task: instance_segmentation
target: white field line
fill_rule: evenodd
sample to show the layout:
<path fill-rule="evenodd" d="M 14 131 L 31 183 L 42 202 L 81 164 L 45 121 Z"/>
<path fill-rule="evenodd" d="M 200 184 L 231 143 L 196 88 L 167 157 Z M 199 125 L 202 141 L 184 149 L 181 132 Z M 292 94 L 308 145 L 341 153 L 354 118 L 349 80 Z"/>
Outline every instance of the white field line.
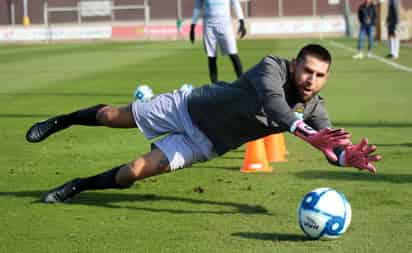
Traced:
<path fill-rule="evenodd" d="M 412 73 L 412 68 L 399 64 L 395 62 L 391 61 L 379 56 L 373 54 L 369 57 L 381 62 L 382 62 L 395 68 L 399 70 L 405 71 L 411 73 Z M 356 53 L 357 51 L 356 49 L 352 48 L 341 43 L 340 43 L 333 41 L 329 41 L 330 44 L 338 48 L 341 48 L 351 52 Z"/>

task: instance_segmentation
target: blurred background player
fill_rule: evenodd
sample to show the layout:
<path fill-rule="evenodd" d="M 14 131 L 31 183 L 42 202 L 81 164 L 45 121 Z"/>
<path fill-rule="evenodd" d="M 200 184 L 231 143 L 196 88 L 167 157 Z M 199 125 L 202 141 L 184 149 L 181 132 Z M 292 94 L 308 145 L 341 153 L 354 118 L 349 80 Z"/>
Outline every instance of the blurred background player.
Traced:
<path fill-rule="evenodd" d="M 363 53 L 364 41 L 366 35 L 368 39 L 368 50 L 367 57 L 371 56 L 373 47 L 375 32 L 376 22 L 377 16 L 377 12 L 375 4 L 373 0 L 364 0 L 361 4 L 358 9 L 358 17 L 360 28 L 358 38 L 358 53 L 353 56 L 354 59 L 361 59 L 364 57 Z"/>
<path fill-rule="evenodd" d="M 396 59 L 400 56 L 399 55 L 400 42 L 396 35 L 396 29 L 397 25 L 399 22 L 398 1 L 399 0 L 389 0 L 388 3 L 388 13 L 387 17 L 386 22 L 388 33 L 388 38 L 390 53 L 386 57 Z"/>
<path fill-rule="evenodd" d="M 190 29 L 190 40 L 193 44 L 195 40 L 195 26 L 203 10 L 203 40 L 206 53 L 208 57 L 208 64 L 210 79 L 212 83 L 218 82 L 217 55 L 217 46 L 220 46 L 222 55 L 228 54 L 232 62 L 235 72 L 238 78 L 243 72 L 242 65 L 238 55 L 235 35 L 232 28 L 231 17 L 231 7 L 233 7 L 236 15 L 239 20 L 239 27 L 238 32 L 242 39 L 246 34 L 246 30 L 244 22 L 244 15 L 239 0 L 196 0 L 193 13 L 192 23 Z"/>

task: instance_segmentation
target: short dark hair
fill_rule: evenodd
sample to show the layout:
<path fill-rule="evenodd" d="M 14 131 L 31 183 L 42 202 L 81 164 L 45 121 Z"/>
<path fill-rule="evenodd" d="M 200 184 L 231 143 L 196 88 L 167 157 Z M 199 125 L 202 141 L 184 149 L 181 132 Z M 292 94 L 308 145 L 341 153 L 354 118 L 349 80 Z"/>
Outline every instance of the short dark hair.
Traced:
<path fill-rule="evenodd" d="M 332 58 L 328 50 L 324 47 L 318 44 L 308 44 L 301 49 L 298 54 L 296 60 L 299 63 L 305 60 L 305 57 L 308 55 L 313 56 L 324 62 L 328 63 L 330 68 L 330 66 L 332 62 Z"/>

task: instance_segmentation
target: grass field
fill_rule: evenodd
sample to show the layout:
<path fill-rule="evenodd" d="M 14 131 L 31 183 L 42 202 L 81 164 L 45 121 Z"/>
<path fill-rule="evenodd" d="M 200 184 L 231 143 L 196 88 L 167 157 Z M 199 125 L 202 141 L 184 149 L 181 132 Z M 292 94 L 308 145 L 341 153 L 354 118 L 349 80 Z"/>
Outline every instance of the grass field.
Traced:
<path fill-rule="evenodd" d="M 335 125 L 350 130 L 356 143 L 363 135 L 377 145 L 384 160 L 377 165 L 379 173 L 375 176 L 349 168 L 337 168 L 328 164 L 319 152 L 286 133 L 286 145 L 289 152 L 288 162 L 273 164 L 274 172 L 270 174 L 244 174 L 240 172 L 245 148 L 240 148 L 212 161 L 183 170 L 140 182 L 130 189 L 85 192 L 69 204 L 46 205 L 38 201 L 43 192 L 74 177 L 92 175 L 128 161 L 147 151 L 150 145 L 136 129 L 120 130 L 101 128 L 73 127 L 54 136 L 39 144 L 27 144 L 24 139 L 25 132 L 32 123 L 56 114 L 68 112 L 98 103 L 125 104 L 131 100 L 136 83 L 148 83 L 156 94 L 178 88 L 182 83 L 191 82 L 196 86 L 208 82 L 207 64 L 200 41 L 194 47 L 188 42 L 157 42 L 15 45 L 0 45 L 0 252 L 213 252 L 412 252 L 412 154 L 412 73 L 397 69 L 376 59 L 352 60 L 350 51 L 337 47 L 330 40 L 247 40 L 239 42 L 240 55 L 246 70 L 268 53 L 292 58 L 301 46 L 309 42 L 321 43 L 330 49 L 334 57 L 331 78 L 322 94 L 326 99 L 329 113 Z M 342 238 L 332 241 L 313 241 L 305 239 L 297 223 L 297 206 L 304 194 L 314 188 L 325 186 L 332 187 L 344 193 L 352 205 L 353 218 L 350 228 Z M 220 78 L 229 81 L 235 77 L 228 57 L 219 59 Z M 401 57 L 397 63 L 412 68 L 412 48 L 401 48 Z M 386 45 L 378 43 L 374 52 L 381 57 L 387 53 Z M 355 46 L 355 41 L 335 39 L 338 43 L 351 47 Z M 199 187 L 204 188 L 203 194 L 193 190 Z"/>

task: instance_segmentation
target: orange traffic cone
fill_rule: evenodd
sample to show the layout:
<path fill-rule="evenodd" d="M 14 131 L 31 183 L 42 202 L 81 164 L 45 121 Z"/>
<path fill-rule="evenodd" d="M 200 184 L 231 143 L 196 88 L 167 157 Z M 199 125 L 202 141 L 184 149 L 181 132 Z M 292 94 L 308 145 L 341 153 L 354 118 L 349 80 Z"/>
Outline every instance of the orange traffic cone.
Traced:
<path fill-rule="evenodd" d="M 257 139 L 259 140 L 252 141 L 248 143 L 247 144 L 244 161 L 243 166 L 241 169 L 241 172 L 249 173 L 260 172 L 272 172 L 272 168 L 270 167 L 267 159 L 265 147 L 263 139 Z"/>
<path fill-rule="evenodd" d="M 268 160 L 270 162 L 283 162 L 287 161 L 286 156 L 287 153 L 285 143 L 285 139 L 283 133 L 278 133 L 280 134 L 274 134 L 267 136 L 264 138 L 264 142 L 267 154 Z"/>

